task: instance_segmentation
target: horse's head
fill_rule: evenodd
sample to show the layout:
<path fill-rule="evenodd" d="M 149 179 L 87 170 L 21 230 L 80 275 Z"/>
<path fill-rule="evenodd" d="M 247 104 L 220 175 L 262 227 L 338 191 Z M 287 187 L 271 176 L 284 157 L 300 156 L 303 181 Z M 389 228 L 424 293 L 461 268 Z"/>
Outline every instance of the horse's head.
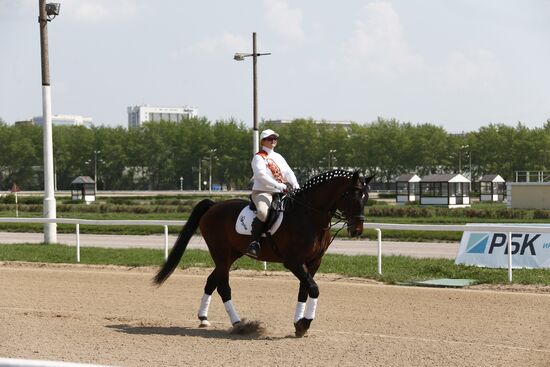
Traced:
<path fill-rule="evenodd" d="M 369 193 L 369 183 L 375 175 L 364 178 L 360 177 L 358 172 L 356 170 L 351 179 L 351 184 L 338 201 L 336 208 L 340 212 L 347 224 L 347 228 L 349 236 L 354 237 L 361 235 L 363 231 L 364 215 L 364 206 L 368 199 Z"/>

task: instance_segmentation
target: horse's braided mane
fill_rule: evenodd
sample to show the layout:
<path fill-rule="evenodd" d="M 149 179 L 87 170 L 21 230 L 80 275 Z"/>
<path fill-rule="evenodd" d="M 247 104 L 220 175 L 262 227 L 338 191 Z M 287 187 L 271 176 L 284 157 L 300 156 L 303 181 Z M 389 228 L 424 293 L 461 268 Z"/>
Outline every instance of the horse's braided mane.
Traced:
<path fill-rule="evenodd" d="M 300 189 L 296 190 L 295 194 L 301 194 L 307 192 L 312 189 L 336 177 L 344 177 L 349 179 L 353 176 L 353 172 L 337 169 L 335 170 L 330 170 L 313 177 L 308 180 L 302 185 Z"/>

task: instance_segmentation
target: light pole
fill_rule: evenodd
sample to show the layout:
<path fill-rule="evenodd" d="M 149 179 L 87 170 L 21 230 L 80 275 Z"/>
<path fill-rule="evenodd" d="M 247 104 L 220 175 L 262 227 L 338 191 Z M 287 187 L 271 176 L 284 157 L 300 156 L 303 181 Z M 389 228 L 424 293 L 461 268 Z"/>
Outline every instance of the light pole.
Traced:
<path fill-rule="evenodd" d="M 253 32 L 253 51 L 251 54 L 245 53 L 235 53 L 234 60 L 239 61 L 243 61 L 247 57 L 253 57 L 253 154 L 259 151 L 259 134 L 258 123 L 257 82 L 257 57 L 265 55 L 271 55 L 271 53 L 257 53 L 256 46 L 256 32 Z"/>
<path fill-rule="evenodd" d="M 49 57 L 48 42 L 47 23 L 59 15 L 60 3 L 50 3 L 46 4 L 46 0 L 39 0 L 39 15 L 38 19 L 40 30 L 41 60 L 42 82 L 43 125 L 44 187 L 44 199 L 43 212 L 44 218 L 56 219 L 56 203 L 54 191 L 53 152 L 52 123 L 51 116 L 51 95 L 49 71 Z M 44 243 L 53 243 L 57 242 L 57 228 L 56 223 L 48 223 L 44 225 Z"/>
<path fill-rule="evenodd" d="M 201 166 L 202 158 L 199 158 L 198 167 L 198 191 L 201 191 L 201 185 L 202 187 L 201 180 L 201 172 L 202 168 Z"/>
<path fill-rule="evenodd" d="M 462 153 L 463 149 L 465 149 L 469 147 L 469 145 L 462 145 L 459 150 L 459 173 L 462 174 L 462 170 L 461 161 Z M 471 169 L 471 162 L 470 164 L 470 171 Z"/>
<path fill-rule="evenodd" d="M 209 152 L 209 191 L 211 194 L 212 188 L 212 159 L 217 157 L 213 156 L 213 154 L 218 150 L 216 149 L 211 149 Z"/>
<path fill-rule="evenodd" d="M 473 179 L 472 160 L 472 151 L 471 148 L 468 152 L 469 160 L 469 165 L 470 177 L 470 181 L 473 183 L 474 180 Z"/>
<path fill-rule="evenodd" d="M 329 169 L 332 169 L 333 163 L 333 157 L 335 162 L 336 161 L 336 157 L 333 155 L 338 151 L 335 149 L 330 149 L 329 152 Z"/>
<path fill-rule="evenodd" d="M 94 178 L 95 192 L 97 195 L 97 164 L 98 160 L 97 156 L 102 152 L 99 150 L 95 150 L 93 151 L 94 157 Z M 91 159 L 84 163 L 86 164 L 90 164 L 91 163 Z M 103 160 L 99 160 L 104 163 L 105 163 Z"/>

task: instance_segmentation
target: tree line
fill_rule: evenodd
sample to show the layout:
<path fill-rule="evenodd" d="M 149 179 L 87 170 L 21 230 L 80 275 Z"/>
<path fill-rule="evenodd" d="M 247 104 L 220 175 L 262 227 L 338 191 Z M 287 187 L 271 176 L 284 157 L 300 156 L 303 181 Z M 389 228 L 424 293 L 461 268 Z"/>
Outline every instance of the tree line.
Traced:
<path fill-rule="evenodd" d="M 277 149 L 294 169 L 300 182 L 329 168 L 357 169 L 366 174 L 376 173 L 377 180 L 391 182 L 402 173 L 415 173 L 421 176 L 432 173 L 461 173 L 476 180 L 482 175 L 490 173 L 499 174 L 509 181 L 517 170 L 545 170 L 550 158 L 550 122 L 539 128 L 528 128 L 519 122 L 515 127 L 499 124 L 491 124 L 472 132 L 453 134 L 434 124 L 415 124 L 382 118 L 366 125 L 334 126 L 328 123 L 317 123 L 310 119 L 297 119 L 285 124 L 263 122 L 259 129 L 272 128 L 281 135 Z M 146 123 L 140 128 L 132 129 L 105 127 L 53 126 L 55 178 L 57 190 L 70 190 L 70 183 L 78 176 L 97 176 L 98 190 L 155 190 L 173 189 L 197 190 L 199 183 L 199 171 L 203 185 L 211 176 L 213 184 L 229 189 L 247 189 L 251 176 L 252 137 L 251 129 L 234 120 L 209 121 L 205 118 L 192 118 L 179 123 L 167 122 Z M 0 120 L 0 190 L 8 190 L 14 182 L 24 190 L 38 190 L 43 188 L 42 128 L 31 123 L 8 125 Z"/>

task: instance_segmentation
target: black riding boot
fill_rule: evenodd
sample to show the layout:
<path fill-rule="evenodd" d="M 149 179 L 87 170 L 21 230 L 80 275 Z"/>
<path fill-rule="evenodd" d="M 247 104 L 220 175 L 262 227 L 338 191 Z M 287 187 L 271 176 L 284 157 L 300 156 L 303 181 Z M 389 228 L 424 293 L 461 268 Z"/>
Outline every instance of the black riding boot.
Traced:
<path fill-rule="evenodd" d="M 260 255 L 261 246 L 260 248 L 260 237 L 264 230 L 265 223 L 260 220 L 256 217 L 253 219 L 251 231 L 252 241 L 249 245 L 247 249 L 246 255 L 257 259 Z"/>

